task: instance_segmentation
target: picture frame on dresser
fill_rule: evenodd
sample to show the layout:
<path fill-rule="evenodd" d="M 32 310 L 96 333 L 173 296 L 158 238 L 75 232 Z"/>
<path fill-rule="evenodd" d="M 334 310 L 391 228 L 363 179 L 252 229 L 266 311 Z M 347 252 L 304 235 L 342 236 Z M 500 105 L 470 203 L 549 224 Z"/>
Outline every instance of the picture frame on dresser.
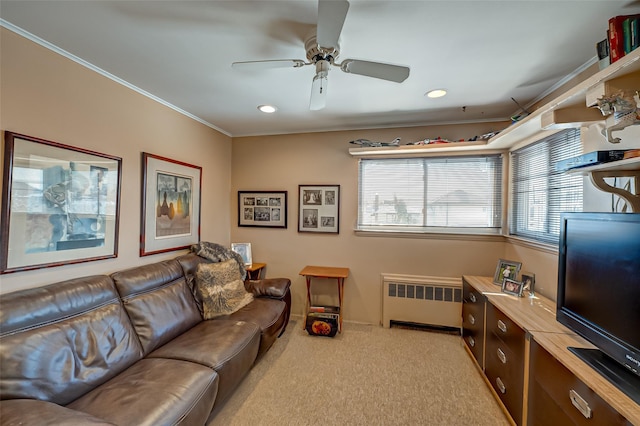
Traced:
<path fill-rule="evenodd" d="M 117 258 L 122 158 L 31 136 L 5 131 L 1 221 L 0 274 L 113 258 Z"/>
<path fill-rule="evenodd" d="M 520 297 L 522 294 L 524 285 L 522 282 L 512 279 L 508 278 L 504 278 L 501 289 L 502 292 Z"/>
<path fill-rule="evenodd" d="M 533 297 L 535 294 L 535 274 L 530 272 L 522 272 L 521 276 L 521 280 L 523 284 L 523 292 L 527 291 L 530 297 Z"/>
<path fill-rule="evenodd" d="M 238 191 L 238 227 L 245 227 L 287 228 L 287 213 L 288 209 L 287 200 L 288 191 Z"/>
<path fill-rule="evenodd" d="M 493 283 L 502 286 L 504 278 L 508 278 L 515 279 L 517 277 L 522 265 L 521 262 L 512 261 L 503 259 L 499 259 L 495 272 L 494 276 Z"/>
<path fill-rule="evenodd" d="M 145 256 L 188 248 L 200 242 L 200 227 L 202 167 L 144 152 L 142 152 L 142 196 L 140 250 L 140 256 Z"/>
<path fill-rule="evenodd" d="M 299 185 L 298 227 L 298 232 L 325 233 L 339 233 L 340 189 L 340 185 Z"/>

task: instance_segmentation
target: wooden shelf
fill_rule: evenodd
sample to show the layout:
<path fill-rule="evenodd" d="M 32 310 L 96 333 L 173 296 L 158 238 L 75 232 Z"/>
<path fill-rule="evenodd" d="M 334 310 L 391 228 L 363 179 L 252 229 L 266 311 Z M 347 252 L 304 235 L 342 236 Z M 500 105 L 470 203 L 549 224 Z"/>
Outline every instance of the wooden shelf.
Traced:
<path fill-rule="evenodd" d="M 579 127 L 605 121 L 606 117 L 601 114 L 599 110 L 591 107 L 599 97 L 612 90 L 628 89 L 640 87 L 640 49 L 639 48 L 578 84 L 536 110 L 520 121 L 516 122 L 488 140 L 469 142 L 454 142 L 446 144 L 416 145 L 403 145 L 399 146 L 350 148 L 348 153 L 354 156 L 402 156 L 443 152 L 487 150 L 508 150 L 552 135 L 563 129 Z M 610 145 L 604 139 L 602 144 Z"/>
<path fill-rule="evenodd" d="M 554 111 L 563 109 L 575 111 L 579 110 L 588 111 L 588 99 L 592 104 L 594 100 L 601 96 L 607 88 L 624 88 L 640 80 L 640 49 L 636 49 L 613 64 L 593 75 L 562 94 L 538 109 L 528 116 L 499 133 L 488 141 L 487 148 L 509 148 L 528 141 L 532 137 L 545 137 L 560 130 L 562 128 L 549 129 L 545 130 L 541 120 L 544 114 L 548 120 L 548 115 Z M 592 122 L 594 116 L 588 112 L 583 112 L 588 118 L 583 122 L 574 122 L 575 127 Z M 540 132 L 553 132 L 546 135 Z"/>
<path fill-rule="evenodd" d="M 633 157 L 635 158 L 630 158 L 611 162 L 607 163 L 594 165 L 570 170 L 566 173 L 579 173 L 584 175 L 588 175 L 592 172 L 603 171 L 636 171 L 640 172 L 640 157 Z"/>
<path fill-rule="evenodd" d="M 370 147 L 350 148 L 349 153 L 353 156 L 375 156 L 379 155 L 390 156 L 396 155 L 401 156 L 409 156 L 419 154 L 442 152 L 462 151 L 481 150 L 487 148 L 487 140 L 479 141 L 468 141 L 444 143 L 438 143 L 422 145 L 408 145 L 381 147 Z"/>
<path fill-rule="evenodd" d="M 587 175 L 589 176 L 594 186 L 603 191 L 617 195 L 625 200 L 631 207 L 631 211 L 636 213 L 640 212 L 640 193 L 634 194 L 625 189 L 610 185 L 604 180 L 605 178 L 618 177 L 628 177 L 635 178 L 636 182 L 636 189 L 640 183 L 640 157 L 635 157 L 626 159 L 569 170 L 567 173 Z"/>
<path fill-rule="evenodd" d="M 446 144 L 412 145 L 393 147 L 370 147 L 350 148 L 349 153 L 353 156 L 407 156 L 443 152 L 486 150 L 509 150 L 552 135 L 566 128 L 575 128 L 599 122 L 604 122 L 606 118 L 596 109 L 591 107 L 600 96 L 613 90 L 627 89 L 632 88 L 637 89 L 640 85 L 640 49 L 637 49 L 568 90 L 536 110 L 523 119 L 509 126 L 488 140 L 469 142 L 454 142 Z M 603 144 L 610 145 L 603 140 Z"/>

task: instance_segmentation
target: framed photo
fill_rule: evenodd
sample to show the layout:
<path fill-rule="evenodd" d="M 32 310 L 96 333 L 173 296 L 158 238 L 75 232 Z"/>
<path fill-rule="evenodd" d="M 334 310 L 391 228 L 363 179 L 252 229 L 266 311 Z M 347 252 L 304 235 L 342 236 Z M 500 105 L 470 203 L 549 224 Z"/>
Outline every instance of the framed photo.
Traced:
<path fill-rule="evenodd" d="M 522 272 L 521 279 L 521 280 L 523 284 L 523 291 L 528 291 L 529 295 L 530 296 L 534 296 L 535 284 L 535 274 L 528 272 Z"/>
<path fill-rule="evenodd" d="M 232 243 L 231 246 L 232 251 L 238 253 L 242 258 L 244 260 L 245 266 L 250 266 L 252 263 L 252 258 L 251 243 Z"/>
<path fill-rule="evenodd" d="M 334 233 L 339 234 L 339 213 L 340 185 L 299 185 L 298 232 Z"/>
<path fill-rule="evenodd" d="M 504 278 L 516 279 L 521 266 L 520 262 L 511 261 L 502 259 L 499 260 L 494 276 L 494 284 L 502 285 Z"/>
<path fill-rule="evenodd" d="M 238 226 L 253 227 L 262 227 L 287 228 L 287 191 L 238 191 Z"/>
<path fill-rule="evenodd" d="M 518 296 L 519 298 L 522 294 L 523 288 L 523 283 L 513 279 L 505 278 L 502 284 L 502 292 Z"/>
<path fill-rule="evenodd" d="M 1 221 L 0 274 L 85 262 L 117 257 L 122 158 L 7 131 L 5 137 Z"/>
<path fill-rule="evenodd" d="M 201 183 L 202 171 L 201 167 L 143 152 L 142 159 L 142 203 L 140 256 L 144 256 L 187 248 L 200 241 Z"/>

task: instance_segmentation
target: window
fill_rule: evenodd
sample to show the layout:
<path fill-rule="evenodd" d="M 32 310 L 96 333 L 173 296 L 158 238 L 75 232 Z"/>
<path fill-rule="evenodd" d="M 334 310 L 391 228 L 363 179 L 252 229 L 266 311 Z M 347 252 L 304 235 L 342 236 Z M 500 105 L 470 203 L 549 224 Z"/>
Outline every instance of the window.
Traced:
<path fill-rule="evenodd" d="M 519 150 L 512 152 L 512 209 L 509 234 L 552 244 L 557 244 L 559 235 L 560 217 L 561 212 L 574 211 L 581 211 L 583 204 L 583 180 L 582 175 L 559 172 L 554 169 L 558 161 L 576 156 L 582 153 L 579 129 L 568 129 L 555 134 Z"/>
<path fill-rule="evenodd" d="M 428 232 L 470 231 L 474 228 L 499 234 L 501 225 L 501 205 L 502 159 L 500 155 L 481 156 L 440 157 L 393 159 L 361 159 L 359 165 L 359 195 L 358 230 L 386 230 Z"/>

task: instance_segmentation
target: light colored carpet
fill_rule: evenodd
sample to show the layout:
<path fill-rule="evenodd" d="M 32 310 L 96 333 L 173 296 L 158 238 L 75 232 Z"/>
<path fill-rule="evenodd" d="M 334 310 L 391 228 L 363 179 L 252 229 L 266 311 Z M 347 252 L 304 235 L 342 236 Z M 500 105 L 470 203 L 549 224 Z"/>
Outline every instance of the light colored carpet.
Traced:
<path fill-rule="evenodd" d="M 331 338 L 310 336 L 302 329 L 300 317 L 291 321 L 286 332 L 253 368 L 231 397 L 218 411 L 208 426 L 231 425 L 410 425 L 485 425 L 496 426 L 509 424 L 465 350 L 459 336 L 423 331 L 345 323 L 343 333 Z"/>

